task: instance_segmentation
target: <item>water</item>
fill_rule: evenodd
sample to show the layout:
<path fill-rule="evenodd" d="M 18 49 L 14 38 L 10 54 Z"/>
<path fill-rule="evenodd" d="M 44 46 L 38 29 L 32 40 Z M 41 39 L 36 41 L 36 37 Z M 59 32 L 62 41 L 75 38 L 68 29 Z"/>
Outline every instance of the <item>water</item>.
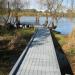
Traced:
<path fill-rule="evenodd" d="M 55 30 L 60 32 L 62 34 L 66 35 L 71 33 L 75 23 L 75 19 L 61 18 L 58 20 L 57 27 Z M 36 22 L 36 18 L 34 17 L 29 17 L 31 16 L 26 17 L 24 16 L 20 18 L 20 22 L 23 23 L 32 23 L 32 24 Z M 39 21 L 40 25 L 41 25 L 45 24 L 46 20 L 46 17 L 40 17 Z M 49 17 L 48 20 L 48 24 L 52 23 L 51 22 L 51 17 Z"/>
<path fill-rule="evenodd" d="M 20 22 L 23 23 L 28 22 L 35 23 L 36 22 L 36 18 L 34 17 L 29 17 L 31 16 L 26 17 L 24 16 L 20 18 Z"/>
<path fill-rule="evenodd" d="M 71 33 L 73 28 L 73 25 L 71 21 L 68 20 L 70 19 L 64 18 L 60 18 L 62 19 L 58 20 L 57 27 L 55 30 L 61 32 L 61 34 L 62 34 L 66 35 Z"/>
<path fill-rule="evenodd" d="M 35 23 L 36 22 L 36 18 L 32 16 L 33 17 L 27 16 L 22 16 L 24 17 L 20 17 L 20 22 L 23 23 Z M 41 25 L 45 24 L 46 18 L 47 17 L 40 17 L 39 20 L 40 25 Z M 51 18 L 49 16 L 48 20 L 48 24 L 50 24 L 50 22 Z"/>

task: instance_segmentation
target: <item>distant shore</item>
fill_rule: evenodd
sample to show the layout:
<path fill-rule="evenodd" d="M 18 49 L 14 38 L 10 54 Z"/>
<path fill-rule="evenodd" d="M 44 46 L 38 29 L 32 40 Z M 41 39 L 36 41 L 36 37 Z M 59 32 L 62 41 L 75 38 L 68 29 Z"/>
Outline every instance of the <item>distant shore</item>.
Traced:
<path fill-rule="evenodd" d="M 55 13 L 43 12 L 31 12 L 21 11 L 17 13 L 17 16 L 21 17 L 22 16 L 47 16 L 60 17 L 75 17 L 75 13 Z M 10 15 L 13 16 L 15 16 L 15 12 L 12 13 L 12 11 Z M 4 14 L 2 15 L 6 15 L 8 14 Z M 0 16 L 2 16 L 1 13 Z"/>

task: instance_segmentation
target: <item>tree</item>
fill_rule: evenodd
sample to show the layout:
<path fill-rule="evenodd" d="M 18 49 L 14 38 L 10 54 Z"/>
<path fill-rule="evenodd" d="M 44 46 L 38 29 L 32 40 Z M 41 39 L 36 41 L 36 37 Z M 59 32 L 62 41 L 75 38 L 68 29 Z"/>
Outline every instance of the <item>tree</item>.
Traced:
<path fill-rule="evenodd" d="M 38 2 L 40 3 L 40 7 L 42 5 L 43 6 L 50 12 L 52 19 L 52 23 L 54 26 L 54 19 L 57 20 L 58 14 L 56 14 L 60 12 L 62 8 L 62 4 L 63 0 L 39 0 Z M 48 17 L 47 16 L 47 18 L 48 18 Z"/>
<path fill-rule="evenodd" d="M 72 14 L 75 13 L 75 9 L 74 11 L 75 7 L 75 0 L 71 0 L 71 10 Z"/>
<path fill-rule="evenodd" d="M 10 10 L 10 5 L 8 0 L 0 0 L 0 12 L 1 16 L 4 21 L 4 26 L 7 27 L 7 24 L 9 20 L 10 16 L 11 8 Z M 5 15 L 6 13 L 6 17 Z"/>
<path fill-rule="evenodd" d="M 13 0 L 12 5 L 12 12 L 13 10 L 12 14 L 15 18 L 15 22 L 18 29 L 19 26 L 19 15 L 18 14 L 23 7 L 23 5 L 21 1 L 22 0 Z"/>
<path fill-rule="evenodd" d="M 71 8 L 73 11 L 74 1 L 74 0 L 71 0 Z"/>
<path fill-rule="evenodd" d="M 27 9 L 30 7 L 30 1 L 28 0 L 23 0 L 25 1 L 24 4 L 24 8 Z"/>
<path fill-rule="evenodd" d="M 25 8 L 28 8 L 30 3 L 29 4 L 29 0 L 24 0 L 24 2 L 21 1 L 23 0 L 13 0 L 12 5 L 12 7 L 14 11 L 14 17 L 16 18 L 15 22 L 16 20 L 16 25 L 18 29 L 19 27 L 19 23 L 20 23 L 19 19 L 19 15 L 18 15 L 20 11 L 21 10 Z"/>

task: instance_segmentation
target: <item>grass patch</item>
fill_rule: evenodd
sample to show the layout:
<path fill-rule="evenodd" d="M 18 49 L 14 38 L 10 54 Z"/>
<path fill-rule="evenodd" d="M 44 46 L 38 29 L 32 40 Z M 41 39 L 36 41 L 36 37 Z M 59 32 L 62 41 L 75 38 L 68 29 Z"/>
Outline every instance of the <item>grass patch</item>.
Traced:
<path fill-rule="evenodd" d="M 10 35 L 8 36 L 13 35 L 15 34 L 15 30 L 17 29 L 10 30 L 12 29 L 9 30 L 5 28 L 7 27 L 0 26 L 0 36 L 7 36 Z"/>
<path fill-rule="evenodd" d="M 7 32 L 3 31 L 4 30 L 3 28 L 0 32 L 1 33 L 0 36 L 1 40 L 0 38 L 0 75 L 8 75 L 13 66 L 17 60 L 20 55 L 21 55 L 22 51 L 23 51 L 30 40 L 32 35 L 33 35 L 34 31 L 34 28 L 28 28 L 24 29 L 20 29 L 10 30 L 12 31 L 11 33 L 8 29 Z M 17 37 L 17 41 L 15 41 L 14 46 L 15 46 L 11 51 L 8 47 L 8 45 L 11 40 Z M 20 34 L 20 39 L 18 39 L 19 37 Z"/>
<path fill-rule="evenodd" d="M 53 32 L 58 41 L 62 48 L 64 46 L 62 45 L 68 44 L 68 39 L 67 41 L 68 37 L 65 35 L 63 35 L 59 33 L 55 32 Z M 70 47 L 68 50 L 69 51 L 65 53 L 71 55 L 74 54 L 75 54 L 75 48 Z"/>
<path fill-rule="evenodd" d="M 68 40 L 69 41 L 67 36 L 64 36 L 58 33 L 54 32 L 53 32 L 58 41 L 62 48 L 69 62 L 71 66 L 72 70 L 74 74 L 75 75 L 75 47 L 70 46 L 72 47 L 70 47 L 69 48 L 67 52 L 64 51 L 64 50 L 68 49 L 66 47 L 68 47 L 68 46 L 65 47 L 65 49 L 63 49 L 63 45 L 67 44 L 66 45 L 68 44 Z"/>
<path fill-rule="evenodd" d="M 75 56 L 75 48 L 70 48 L 68 52 L 66 54 L 70 56 Z"/>
<path fill-rule="evenodd" d="M 55 36 L 62 47 L 64 44 L 66 44 L 66 40 L 64 35 L 62 35 L 58 32 L 54 32 L 56 31 L 53 32 Z"/>

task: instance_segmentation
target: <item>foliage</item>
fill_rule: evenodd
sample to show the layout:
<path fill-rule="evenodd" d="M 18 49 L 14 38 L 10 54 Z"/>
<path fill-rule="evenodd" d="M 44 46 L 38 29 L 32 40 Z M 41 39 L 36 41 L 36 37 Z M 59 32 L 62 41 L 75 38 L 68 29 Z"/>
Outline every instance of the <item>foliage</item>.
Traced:
<path fill-rule="evenodd" d="M 22 53 L 22 52 L 25 48 L 34 32 L 34 29 L 33 28 L 26 28 L 26 29 L 15 29 L 15 30 L 12 30 L 12 32 L 14 32 L 13 34 L 10 32 L 9 33 L 3 32 L 2 35 L 0 35 L 1 37 L 3 37 L 3 38 L 6 37 L 7 38 L 0 41 L 0 43 L 1 45 L 0 45 L 0 75 L 4 74 L 3 75 L 8 75 L 9 72 L 10 72 L 11 69 L 11 70 L 14 64 L 14 65 L 21 53 Z M 20 40 L 17 39 L 19 41 L 15 42 L 14 46 L 15 46 L 15 48 L 13 48 L 12 50 L 9 49 L 8 44 L 12 39 L 15 38 L 15 36 L 17 36 L 17 33 L 20 34 L 21 36 Z M 5 49 L 2 49 L 2 46 L 5 47 Z M 6 36 L 6 34 L 8 35 Z M 4 31 L 5 29 L 3 30 Z M 7 31 L 8 32 L 8 30 Z M 10 35 L 9 34 L 10 33 Z M 3 35 L 3 36 L 2 36 Z M 11 37 L 11 38 L 10 37 Z M 10 39 L 9 39 L 10 38 Z M 2 44 L 1 43 L 2 43 Z"/>
<path fill-rule="evenodd" d="M 3 26 L 4 27 L 0 26 L 0 36 L 9 35 L 14 35 L 15 31 L 15 29 L 13 29 L 13 30 L 9 28 L 8 30 L 7 28 Z"/>

